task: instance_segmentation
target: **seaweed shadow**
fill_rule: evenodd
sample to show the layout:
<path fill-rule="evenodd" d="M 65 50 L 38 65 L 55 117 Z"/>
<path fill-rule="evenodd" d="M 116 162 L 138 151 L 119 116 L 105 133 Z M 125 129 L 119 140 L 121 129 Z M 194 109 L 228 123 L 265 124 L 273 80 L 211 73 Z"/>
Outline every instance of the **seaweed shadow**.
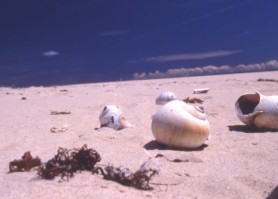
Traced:
<path fill-rule="evenodd" d="M 262 133 L 273 132 L 277 132 L 277 130 L 275 131 L 276 130 L 264 129 L 259 129 L 253 126 L 241 125 L 232 125 L 228 126 L 228 127 L 230 131 L 234 131 L 246 133 Z"/>
<path fill-rule="evenodd" d="M 199 147 L 193 149 L 181 148 L 177 148 L 169 147 L 156 141 L 157 140 L 153 140 L 149 142 L 144 145 L 144 148 L 147 150 L 156 150 L 154 149 L 163 150 L 170 150 L 168 149 L 179 151 L 202 151 L 207 147 L 209 146 L 206 144 L 204 144 Z"/>

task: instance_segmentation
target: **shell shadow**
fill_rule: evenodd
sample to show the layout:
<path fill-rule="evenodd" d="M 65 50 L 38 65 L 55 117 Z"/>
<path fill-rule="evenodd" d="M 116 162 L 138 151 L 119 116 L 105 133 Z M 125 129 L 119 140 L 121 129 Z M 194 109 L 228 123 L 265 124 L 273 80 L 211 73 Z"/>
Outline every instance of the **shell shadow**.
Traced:
<path fill-rule="evenodd" d="M 253 126 L 241 125 L 232 125 L 228 126 L 228 127 L 230 131 L 234 131 L 246 133 L 261 133 L 274 132 L 278 132 L 277 130 L 275 131 L 276 130 L 263 129 L 259 129 Z"/>
<path fill-rule="evenodd" d="M 271 192 L 269 196 L 268 195 L 266 199 L 277 199 L 278 197 L 278 186 L 276 186 L 276 188 Z"/>
<path fill-rule="evenodd" d="M 163 150 L 168 150 L 185 151 L 203 151 L 204 149 L 205 148 L 209 146 L 206 144 L 204 144 L 199 147 L 192 149 L 177 148 L 169 147 L 156 141 L 157 140 L 153 140 L 149 142 L 144 145 L 144 148 L 147 150 L 156 150 L 154 149 Z"/>

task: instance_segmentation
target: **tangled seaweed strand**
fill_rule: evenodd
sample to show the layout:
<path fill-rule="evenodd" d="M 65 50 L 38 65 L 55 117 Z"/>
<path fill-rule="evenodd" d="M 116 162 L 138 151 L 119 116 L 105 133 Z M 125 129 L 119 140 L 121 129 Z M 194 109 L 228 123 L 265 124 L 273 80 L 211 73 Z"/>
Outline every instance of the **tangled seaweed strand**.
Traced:
<path fill-rule="evenodd" d="M 277 82 L 278 84 L 278 80 L 272 79 L 266 79 L 260 78 L 256 81 L 260 81 L 258 82 L 262 81 L 275 82 Z"/>
<path fill-rule="evenodd" d="M 97 151 L 93 149 L 88 149 L 86 144 L 78 151 L 74 150 L 70 150 L 63 148 L 59 148 L 57 154 L 51 160 L 47 161 L 44 165 L 39 168 L 39 170 L 38 174 L 43 178 L 48 179 L 53 179 L 57 176 L 61 175 L 62 180 L 65 176 L 68 180 L 69 177 L 73 177 L 74 173 L 78 171 L 89 170 L 87 171 L 92 171 L 94 168 L 95 164 L 101 160 L 101 158 Z"/>
<path fill-rule="evenodd" d="M 201 104 L 205 101 L 199 98 L 195 98 L 197 97 L 191 98 L 187 97 L 187 98 L 183 100 L 184 102 L 189 103 L 193 103 L 193 104 L 197 103 Z"/>
<path fill-rule="evenodd" d="M 40 158 L 32 158 L 30 151 L 24 153 L 21 160 L 15 160 L 9 163 L 10 172 L 23 171 L 27 171 L 34 167 L 38 167 L 38 175 L 45 179 L 53 179 L 57 176 L 61 176 L 62 179 L 66 178 L 67 180 L 74 175 L 77 171 L 83 171 L 85 170 L 100 174 L 107 180 L 111 180 L 127 186 L 131 186 L 138 189 L 145 190 L 150 190 L 154 189 L 149 185 L 150 180 L 154 175 L 159 174 L 157 170 L 149 168 L 147 162 L 142 165 L 139 170 L 134 173 L 129 170 L 128 168 L 108 166 L 100 167 L 95 167 L 98 161 L 100 163 L 101 158 L 97 151 L 92 148 L 88 149 L 86 143 L 82 148 L 78 150 L 74 149 L 59 148 L 56 155 L 46 163 L 42 164 Z"/>
<path fill-rule="evenodd" d="M 15 160 L 10 162 L 9 165 L 9 171 L 10 173 L 14 172 L 29 171 L 31 168 L 42 165 L 41 164 L 41 161 L 39 157 L 33 158 L 31 155 L 30 151 L 28 151 L 24 153 L 21 160 Z"/>
<path fill-rule="evenodd" d="M 118 168 L 111 166 L 105 166 L 104 168 L 98 167 L 95 169 L 94 173 L 98 173 L 100 171 L 103 176 L 104 179 L 114 181 L 126 186 L 130 186 L 143 190 L 150 190 L 154 189 L 148 184 L 153 176 L 158 173 L 157 170 L 151 169 L 145 169 L 142 167 L 137 171 L 133 174 L 128 168 L 118 167 Z"/>

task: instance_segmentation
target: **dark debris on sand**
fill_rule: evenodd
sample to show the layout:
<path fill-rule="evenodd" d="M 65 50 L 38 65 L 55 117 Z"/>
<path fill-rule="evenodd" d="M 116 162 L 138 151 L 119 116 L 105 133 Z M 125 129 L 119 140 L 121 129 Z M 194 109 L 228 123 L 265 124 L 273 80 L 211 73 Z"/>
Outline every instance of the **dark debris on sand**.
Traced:
<path fill-rule="evenodd" d="M 86 144 L 81 149 L 77 151 L 75 150 L 70 150 L 63 148 L 59 148 L 57 154 L 53 158 L 48 161 L 42 166 L 39 168 L 39 172 L 38 173 L 42 178 L 47 179 L 52 179 L 59 175 L 63 178 L 62 179 L 66 178 L 68 181 L 69 177 L 73 177 L 74 173 L 78 171 L 82 171 L 86 170 L 89 171 L 93 171 L 95 164 L 101 160 L 101 158 L 99 154 L 93 149 L 88 149 Z"/>
<path fill-rule="evenodd" d="M 193 104 L 197 103 L 201 104 L 205 101 L 199 98 L 194 97 L 192 98 L 188 97 L 183 100 L 183 101 L 187 103 L 193 103 Z"/>
<path fill-rule="evenodd" d="M 149 185 L 149 183 L 151 179 L 154 175 L 158 174 L 157 170 L 151 169 L 145 169 L 145 168 L 141 166 L 141 168 L 137 171 L 135 173 L 131 172 L 128 168 L 120 167 L 106 166 L 103 168 L 100 167 L 96 168 L 95 172 L 98 173 L 102 174 L 104 179 L 114 181 L 126 186 L 130 186 L 143 190 L 150 190 L 154 189 Z"/>
<path fill-rule="evenodd" d="M 30 151 L 28 151 L 23 154 L 22 159 L 18 160 L 11 161 L 9 164 L 9 171 L 10 173 L 14 172 L 29 171 L 30 169 L 41 165 L 41 161 L 39 157 L 33 158 L 31 155 Z"/>
<path fill-rule="evenodd" d="M 272 79 L 266 79 L 260 78 L 256 81 L 260 82 L 264 81 L 271 82 L 277 82 L 278 84 L 278 80 Z"/>
<path fill-rule="evenodd" d="M 101 161 L 101 157 L 97 151 L 91 148 L 88 148 L 86 144 L 80 149 L 73 149 L 59 148 L 56 155 L 45 163 L 41 163 L 40 157 L 33 159 L 29 151 L 24 153 L 21 160 L 15 160 L 9 163 L 10 172 L 29 171 L 32 167 L 37 167 L 38 174 L 41 178 L 50 180 L 55 178 L 55 177 L 59 176 L 63 179 L 69 180 L 70 177 L 73 177 L 75 172 L 82 171 L 89 171 L 93 174 L 98 174 L 102 175 L 104 179 L 111 180 L 119 183 L 123 185 L 130 186 L 142 190 L 150 190 L 154 189 L 148 184 L 153 176 L 159 172 L 153 169 L 146 169 L 143 164 L 139 170 L 134 173 L 127 168 L 108 166 L 99 167 L 95 167 L 96 164 Z"/>

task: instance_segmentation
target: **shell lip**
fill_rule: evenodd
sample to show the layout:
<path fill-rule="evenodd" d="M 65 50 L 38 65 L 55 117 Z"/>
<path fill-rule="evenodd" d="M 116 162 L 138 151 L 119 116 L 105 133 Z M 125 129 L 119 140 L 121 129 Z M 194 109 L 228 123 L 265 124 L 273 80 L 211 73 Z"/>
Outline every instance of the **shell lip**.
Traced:
<path fill-rule="evenodd" d="M 237 116 L 241 121 L 242 122 L 247 125 L 252 126 L 256 117 L 260 114 L 264 112 L 260 110 L 257 110 L 258 105 L 261 103 L 264 97 L 260 92 L 256 92 L 254 93 L 248 93 L 243 95 L 239 97 L 235 104 L 235 107 Z"/>
<path fill-rule="evenodd" d="M 247 94 L 240 96 L 236 102 L 235 107 L 236 105 L 236 109 L 239 109 L 241 114 L 244 115 L 248 115 L 254 112 L 255 109 L 261 101 L 261 94 L 258 92 L 251 94 Z"/>

